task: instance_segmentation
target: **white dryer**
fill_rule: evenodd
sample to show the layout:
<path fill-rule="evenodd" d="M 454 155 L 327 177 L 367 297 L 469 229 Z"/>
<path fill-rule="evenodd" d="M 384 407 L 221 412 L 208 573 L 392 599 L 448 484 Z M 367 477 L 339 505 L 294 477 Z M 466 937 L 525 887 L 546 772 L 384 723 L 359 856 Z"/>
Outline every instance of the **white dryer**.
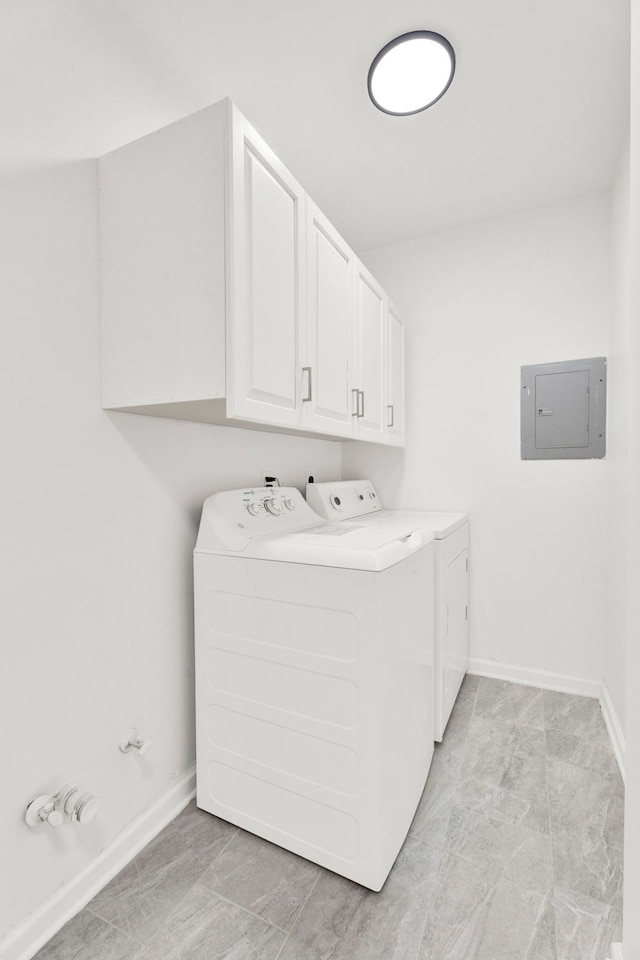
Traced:
<path fill-rule="evenodd" d="M 430 528 L 400 515 L 383 519 L 375 528 L 368 523 L 327 523 L 314 513 L 296 488 L 242 489 L 213 495 L 205 501 L 194 557 L 195 597 L 197 784 L 198 806 L 376 891 L 381 888 L 406 836 L 429 772 L 433 748 L 433 673 L 435 608 L 433 590 L 435 543 Z"/>
<path fill-rule="evenodd" d="M 317 514 L 333 522 L 347 521 L 377 525 L 394 518 L 404 518 L 406 522 L 432 531 L 435 541 L 436 560 L 435 567 L 436 624 L 434 674 L 434 736 L 437 741 L 441 741 L 469 662 L 469 528 L 468 517 L 461 513 L 447 513 L 383 510 L 371 480 L 308 483 L 306 490 L 307 501 Z"/>

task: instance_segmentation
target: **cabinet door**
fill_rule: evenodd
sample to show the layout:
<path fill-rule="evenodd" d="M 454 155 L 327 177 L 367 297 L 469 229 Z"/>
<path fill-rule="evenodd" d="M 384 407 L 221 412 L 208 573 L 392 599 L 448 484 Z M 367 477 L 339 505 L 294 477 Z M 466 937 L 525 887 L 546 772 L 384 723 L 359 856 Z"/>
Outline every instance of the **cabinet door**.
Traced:
<path fill-rule="evenodd" d="M 304 192 L 275 155 L 234 108 L 232 115 L 230 137 L 231 153 L 227 189 L 228 291 L 227 320 L 227 416 L 286 426 L 298 426 L 300 417 L 300 350 L 299 333 L 304 301 L 303 220 Z"/>
<path fill-rule="evenodd" d="M 405 441 L 405 355 L 404 328 L 397 311 L 391 302 L 387 300 L 387 393 L 385 406 L 387 417 L 387 443 L 395 445 L 403 446 Z"/>
<path fill-rule="evenodd" d="M 307 199 L 308 240 L 307 245 L 307 315 L 303 394 L 303 425 L 308 428 L 335 435 L 353 436 L 355 420 L 352 414 L 350 387 L 350 356 L 354 307 L 355 255 L 319 210 Z"/>
<path fill-rule="evenodd" d="M 385 292 L 362 265 L 358 264 L 356 275 L 356 307 L 357 325 L 355 342 L 356 368 L 355 387 L 359 390 L 356 435 L 358 439 L 382 442 L 386 440 L 386 421 L 384 417 L 385 383 Z"/>

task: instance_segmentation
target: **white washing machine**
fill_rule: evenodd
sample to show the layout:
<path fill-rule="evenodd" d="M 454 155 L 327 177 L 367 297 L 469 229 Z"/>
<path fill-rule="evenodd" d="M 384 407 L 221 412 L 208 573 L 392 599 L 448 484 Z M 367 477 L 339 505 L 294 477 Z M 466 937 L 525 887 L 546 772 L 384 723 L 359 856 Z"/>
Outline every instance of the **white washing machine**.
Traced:
<path fill-rule="evenodd" d="M 469 523 L 466 514 L 383 510 L 371 480 L 309 483 L 306 489 L 307 502 L 319 515 L 333 522 L 353 521 L 377 525 L 390 519 L 404 517 L 409 525 L 414 524 L 432 531 L 435 541 L 436 560 L 435 567 L 436 625 L 434 675 L 434 736 L 437 741 L 441 741 L 469 662 L 469 635 L 468 622 L 469 600 Z"/>
<path fill-rule="evenodd" d="M 202 808 L 374 890 L 380 890 L 406 836 L 427 778 L 433 751 L 433 675 L 435 607 L 433 590 L 435 543 L 430 528 L 398 514 L 373 527 L 367 523 L 328 523 L 314 513 L 296 488 L 242 489 L 213 495 L 205 501 L 194 557 L 196 674 L 197 804 Z"/>

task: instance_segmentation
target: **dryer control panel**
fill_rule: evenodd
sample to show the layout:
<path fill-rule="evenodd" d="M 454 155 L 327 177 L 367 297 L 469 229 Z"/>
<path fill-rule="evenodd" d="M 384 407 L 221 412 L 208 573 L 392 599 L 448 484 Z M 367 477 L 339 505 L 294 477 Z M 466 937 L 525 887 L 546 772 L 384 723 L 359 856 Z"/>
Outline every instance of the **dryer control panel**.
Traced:
<path fill-rule="evenodd" d="M 307 502 L 317 514 L 328 520 L 341 520 L 350 519 L 378 512 L 382 509 L 373 484 L 368 479 L 358 481 L 346 481 L 311 483 L 307 484 L 306 491 Z"/>

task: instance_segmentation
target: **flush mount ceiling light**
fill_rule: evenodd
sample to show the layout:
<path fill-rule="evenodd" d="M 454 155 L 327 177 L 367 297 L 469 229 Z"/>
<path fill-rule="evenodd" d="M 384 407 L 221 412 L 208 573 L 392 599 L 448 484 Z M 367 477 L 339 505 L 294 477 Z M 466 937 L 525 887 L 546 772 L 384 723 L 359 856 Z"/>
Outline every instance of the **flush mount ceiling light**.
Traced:
<path fill-rule="evenodd" d="M 369 70 L 367 83 L 369 95 L 375 106 L 385 113 L 400 116 L 410 115 L 426 109 L 442 97 L 451 83 L 455 69 L 455 54 L 452 46 L 447 39 L 437 33 L 429 31 L 414 31 L 397 37 L 384 46 L 375 57 Z"/>

